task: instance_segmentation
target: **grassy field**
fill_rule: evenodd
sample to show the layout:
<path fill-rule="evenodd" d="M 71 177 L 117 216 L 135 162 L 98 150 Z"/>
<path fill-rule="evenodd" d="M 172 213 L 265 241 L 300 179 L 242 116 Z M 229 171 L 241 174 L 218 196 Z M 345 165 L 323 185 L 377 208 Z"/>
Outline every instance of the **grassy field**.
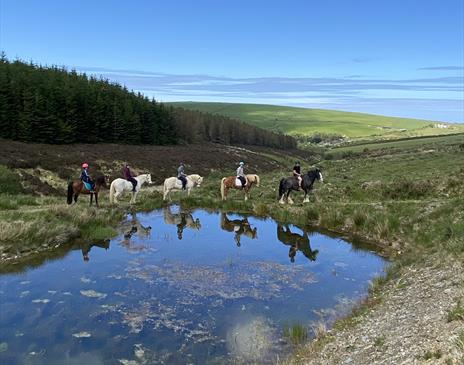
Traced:
<path fill-rule="evenodd" d="M 221 169 L 211 169 L 202 186 L 189 199 L 178 193 L 173 196 L 186 206 L 201 207 L 251 213 L 262 216 L 271 216 L 284 222 L 308 225 L 337 232 L 352 239 L 366 240 L 375 243 L 389 256 L 418 257 L 422 253 L 442 251 L 459 255 L 464 252 L 464 185 L 464 167 L 461 162 L 464 158 L 464 135 L 452 136 L 375 144 L 371 147 L 357 146 L 350 149 L 331 149 L 316 164 L 323 169 L 324 184 L 316 183 L 310 204 L 302 205 L 302 192 L 294 193 L 295 206 L 280 206 L 277 201 L 278 183 L 281 177 L 290 175 L 295 156 L 268 150 L 261 152 L 260 164 L 249 166 L 247 172 L 261 174 L 261 187 L 255 189 L 249 202 L 243 202 L 243 193 L 239 191 L 231 192 L 229 201 L 223 203 L 220 198 L 219 183 L 221 177 L 232 173 Z M 110 207 L 106 197 L 101 199 L 102 206 L 100 210 L 87 207 L 87 196 L 76 207 L 70 207 L 64 204 L 64 197 L 34 196 L 22 193 L 19 182 L 18 168 L 9 169 L 3 166 L 1 170 L 0 212 L 1 254 L 10 257 L 16 252 L 35 250 L 38 243 L 51 246 L 64 244 L 68 240 L 77 236 L 87 239 L 100 239 L 113 234 L 112 227 L 121 218 L 128 207 L 127 202 L 121 210 Z M 135 209 L 153 209 L 162 206 L 160 193 L 154 190 L 146 190 Z M 301 157 L 304 170 L 311 168 L 310 161 Z M 61 167 L 56 171 L 49 171 L 49 175 L 54 175 L 57 184 Z M 39 176 L 48 176 L 36 167 L 34 171 L 39 171 Z M 100 161 L 102 167 L 111 162 Z M 63 186 L 67 182 L 61 178 Z M 137 166 L 142 169 L 149 166 Z"/>
<path fill-rule="evenodd" d="M 194 102 L 180 102 L 169 104 L 215 114 L 220 114 L 239 119 L 262 128 L 293 135 L 312 135 L 316 133 L 321 133 L 343 135 L 350 138 L 396 138 L 418 136 L 435 135 L 464 132 L 464 126 L 453 124 L 451 128 L 445 129 L 433 127 L 435 123 L 431 121 L 406 118 L 400 118 L 368 114 L 318 109 L 311 109 L 269 105 L 249 104 Z"/>
<path fill-rule="evenodd" d="M 372 310 L 380 301 L 383 286 L 393 282 L 401 282 L 403 273 L 432 261 L 435 268 L 464 258 L 464 134 L 330 149 L 317 155 L 299 155 L 305 172 L 316 164 L 323 170 L 324 183 L 316 182 L 309 204 L 302 204 L 303 192 L 293 192 L 294 205 L 279 205 L 277 196 L 278 184 L 281 177 L 290 175 L 295 156 L 281 151 L 264 150 L 260 151 L 234 150 L 236 154 L 245 153 L 248 159 L 254 159 L 258 162 L 248 167 L 247 173 L 258 173 L 261 177 L 260 187 L 254 188 L 249 201 L 243 202 L 243 191 L 232 191 L 225 203 L 220 198 L 220 181 L 223 176 L 232 174 L 230 169 L 212 167 L 205 175 L 204 183 L 189 198 L 183 193 L 173 193 L 173 200 L 186 207 L 238 212 L 273 218 L 284 223 L 296 224 L 345 238 L 354 243 L 353 249 L 367 243 L 377 246 L 377 251 L 393 260 L 386 277 L 376 280 L 370 296 L 353 312 L 353 316 L 337 323 L 335 329 L 350 326 L 357 322 L 356 317 Z M 17 272 L 40 265 L 45 261 L 62 257 L 72 250 L 81 249 L 80 242 L 88 245 L 114 236 L 118 224 L 127 213 L 134 210 L 152 210 L 164 206 L 158 187 L 144 188 L 135 207 L 129 207 L 127 196 L 118 207 L 109 206 L 106 190 L 101 200 L 101 208 L 88 207 L 88 197 L 82 198 L 76 206 L 66 206 L 64 196 L 50 195 L 45 188 L 43 195 L 32 195 L 24 192 L 32 190 L 30 184 L 45 183 L 40 178 L 46 177 L 52 186 L 66 185 L 66 180 L 59 176 L 66 164 L 66 157 L 58 160 L 57 146 L 48 146 L 48 154 L 55 156 L 52 161 L 42 155 L 46 169 L 35 160 L 40 154 L 31 154 L 31 161 L 21 161 L 21 165 L 0 166 L 0 273 Z M 287 329 L 286 334 L 294 343 L 296 354 L 303 350 L 309 357 L 307 348 L 299 347 L 308 337 L 306 328 L 295 326 Z M 11 144 L 8 151 L 15 156 L 25 158 L 23 144 Z M 137 169 L 152 170 L 150 155 L 140 160 Z M 38 179 L 21 180 L 20 173 L 25 167 Z M 462 318 L 462 306 L 447 314 L 451 319 Z M 133 148 L 132 153 L 151 153 L 155 159 L 159 151 Z M 192 161 L 191 171 L 205 167 L 205 161 Z M 101 160 L 101 153 L 99 163 L 102 168 L 112 165 L 110 160 Z M 115 148 L 110 156 L 115 160 L 123 159 Z M 43 146 L 28 146 L 38 152 Z M 210 154 L 209 146 L 204 152 Z"/>

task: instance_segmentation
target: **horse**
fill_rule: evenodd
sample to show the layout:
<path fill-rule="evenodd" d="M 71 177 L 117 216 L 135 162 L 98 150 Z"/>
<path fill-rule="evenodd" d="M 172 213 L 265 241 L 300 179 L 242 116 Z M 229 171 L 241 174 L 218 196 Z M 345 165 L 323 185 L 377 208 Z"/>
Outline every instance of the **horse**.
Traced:
<path fill-rule="evenodd" d="M 87 189 L 84 183 L 80 180 L 73 181 L 69 182 L 67 192 L 67 203 L 72 205 L 72 202 L 77 203 L 77 201 L 79 194 L 90 194 L 90 205 L 92 205 L 93 199 L 94 194 L 95 196 L 95 202 L 97 207 L 99 207 L 98 200 L 98 195 L 101 187 L 107 188 L 108 176 L 98 176 L 95 180 L 94 192 L 92 193 Z"/>
<path fill-rule="evenodd" d="M 285 230 L 281 224 L 278 224 L 277 229 L 277 237 L 279 241 L 286 245 L 290 245 L 289 253 L 290 261 L 293 262 L 295 261 L 296 252 L 301 251 L 304 255 L 307 258 L 311 261 L 315 261 L 319 250 L 311 250 L 310 241 L 307 232 L 303 231 L 303 235 L 291 232 L 290 228 L 287 225 Z"/>
<path fill-rule="evenodd" d="M 169 205 L 163 209 L 164 221 L 167 224 L 177 225 L 177 231 L 178 239 L 181 240 L 183 236 L 183 232 L 184 228 L 187 228 L 199 230 L 201 226 L 200 220 L 198 218 L 194 219 L 191 213 L 187 211 L 181 211 L 178 213 L 172 213 Z"/>
<path fill-rule="evenodd" d="M 257 227 L 252 228 L 247 218 L 231 220 L 228 218 L 226 213 L 221 213 L 221 229 L 226 231 L 235 233 L 234 239 L 238 247 L 242 246 L 241 245 L 240 240 L 242 234 L 252 239 L 257 239 Z"/>
<path fill-rule="evenodd" d="M 118 203 L 117 198 L 125 191 L 133 191 L 133 186 L 131 182 L 121 178 L 117 178 L 111 183 L 110 188 L 110 193 L 109 198 L 111 203 L 109 204 Z M 135 192 L 132 192 L 132 196 L 129 204 L 135 204 L 137 195 L 139 192 L 143 184 L 146 183 L 151 184 L 152 182 L 150 174 L 143 174 L 134 178 L 137 182 Z"/>
<path fill-rule="evenodd" d="M 182 190 L 182 181 L 175 177 L 171 177 L 165 179 L 163 187 L 163 199 L 166 201 L 168 197 L 171 202 L 170 194 L 171 190 Z M 203 181 L 203 177 L 197 174 L 194 174 L 186 176 L 187 181 L 186 188 L 188 197 L 192 189 L 197 186 L 199 187 Z"/>
<path fill-rule="evenodd" d="M 279 204 L 285 204 L 284 197 L 286 193 L 286 199 L 289 204 L 294 204 L 293 200 L 289 196 L 291 191 L 293 190 L 297 191 L 300 190 L 298 179 L 296 176 L 291 176 L 293 177 L 281 178 L 279 185 Z M 307 195 L 312 188 L 314 183 L 316 179 L 323 182 L 322 172 L 317 168 L 316 169 L 308 171 L 308 173 L 302 176 L 301 188 L 303 189 L 305 193 L 303 203 L 309 203 L 309 198 Z"/>
<path fill-rule="evenodd" d="M 249 196 L 249 192 L 254 184 L 259 188 L 260 179 L 258 175 L 254 174 L 246 174 L 246 183 L 245 187 L 242 187 L 241 182 L 237 182 L 237 176 L 226 177 L 222 178 L 221 183 L 221 195 L 223 201 L 227 199 L 228 190 L 232 188 L 242 190 L 243 188 L 245 195 L 245 201 L 247 201 Z"/>

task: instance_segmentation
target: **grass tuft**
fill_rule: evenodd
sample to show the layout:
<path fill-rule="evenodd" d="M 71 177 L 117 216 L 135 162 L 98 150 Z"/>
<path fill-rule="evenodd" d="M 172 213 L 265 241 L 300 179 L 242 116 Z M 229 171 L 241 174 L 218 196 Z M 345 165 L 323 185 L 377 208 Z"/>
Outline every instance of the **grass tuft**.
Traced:
<path fill-rule="evenodd" d="M 306 327 L 302 324 L 297 322 L 290 325 L 285 325 L 283 331 L 283 335 L 287 340 L 289 342 L 294 345 L 299 345 L 307 341 L 308 335 L 308 331 Z"/>

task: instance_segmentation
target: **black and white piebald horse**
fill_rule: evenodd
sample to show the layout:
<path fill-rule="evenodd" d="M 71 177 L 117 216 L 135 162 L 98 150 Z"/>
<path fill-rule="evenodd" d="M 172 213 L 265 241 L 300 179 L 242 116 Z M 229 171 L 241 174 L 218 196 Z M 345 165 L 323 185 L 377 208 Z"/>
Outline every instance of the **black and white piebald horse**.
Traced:
<path fill-rule="evenodd" d="M 296 176 L 291 176 L 293 177 L 282 178 L 279 185 L 279 203 L 285 204 L 284 196 L 286 195 L 286 199 L 289 204 L 294 204 L 293 200 L 289 196 L 291 191 L 293 190 L 297 191 L 300 190 L 298 179 Z M 323 182 L 322 172 L 317 168 L 308 172 L 307 174 L 302 175 L 301 189 L 305 192 L 303 203 L 308 203 L 309 201 L 308 193 L 313 187 L 313 185 L 316 179 Z"/>

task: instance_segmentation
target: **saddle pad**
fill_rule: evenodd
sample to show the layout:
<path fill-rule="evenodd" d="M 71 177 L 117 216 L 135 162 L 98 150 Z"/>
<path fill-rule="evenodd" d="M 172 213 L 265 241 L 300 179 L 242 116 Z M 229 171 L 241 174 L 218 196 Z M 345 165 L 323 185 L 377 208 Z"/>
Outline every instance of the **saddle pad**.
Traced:
<path fill-rule="evenodd" d="M 91 184 L 86 182 L 83 182 L 85 188 L 90 191 L 92 188 Z"/>
<path fill-rule="evenodd" d="M 242 184 L 240 179 L 238 177 L 237 179 L 236 177 L 235 182 L 236 187 L 242 187 Z M 246 183 L 245 181 L 245 185 L 246 187 Z"/>

